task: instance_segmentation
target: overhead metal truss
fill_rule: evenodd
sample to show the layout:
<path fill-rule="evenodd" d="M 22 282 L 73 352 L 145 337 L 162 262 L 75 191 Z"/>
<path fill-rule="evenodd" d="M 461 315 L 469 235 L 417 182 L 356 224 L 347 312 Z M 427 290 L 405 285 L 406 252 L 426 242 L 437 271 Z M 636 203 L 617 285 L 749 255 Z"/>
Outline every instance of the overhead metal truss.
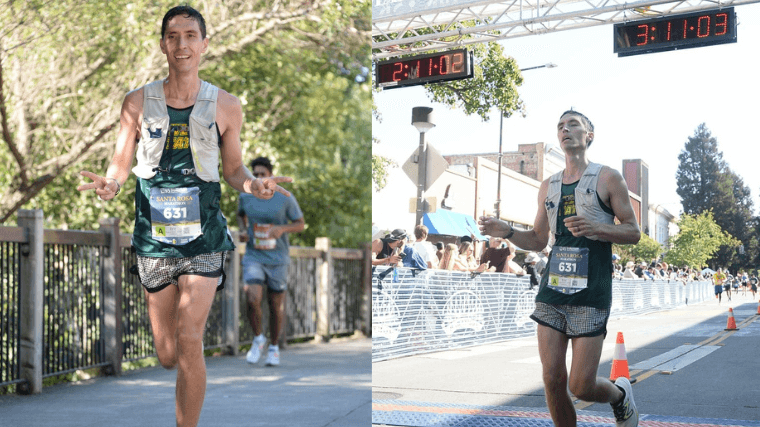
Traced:
<path fill-rule="evenodd" d="M 471 1 L 461 0 L 450 2 L 456 4 L 388 18 L 380 17 L 372 20 L 373 56 L 375 60 L 421 52 L 456 48 L 472 44 L 580 28 L 590 27 L 711 9 L 756 3 L 760 0 L 688 0 L 684 1 L 662 0 L 644 0 L 628 2 L 621 0 L 549 0 Z M 466 25 L 459 24 L 466 21 Z"/>

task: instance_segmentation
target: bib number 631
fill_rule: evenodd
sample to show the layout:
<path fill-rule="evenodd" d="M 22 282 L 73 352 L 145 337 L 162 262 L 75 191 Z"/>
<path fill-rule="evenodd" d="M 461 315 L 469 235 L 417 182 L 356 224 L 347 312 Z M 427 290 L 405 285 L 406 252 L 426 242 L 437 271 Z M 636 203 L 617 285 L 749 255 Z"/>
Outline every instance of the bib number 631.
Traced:
<path fill-rule="evenodd" d="M 558 266 L 559 273 L 560 272 L 574 273 L 577 271 L 576 268 L 576 263 L 572 262 L 560 262 Z"/>
<path fill-rule="evenodd" d="M 184 208 L 166 208 L 163 210 L 163 214 L 166 219 L 170 219 L 175 218 L 173 219 L 185 218 L 187 217 L 187 213 L 186 208 L 182 207 Z"/>

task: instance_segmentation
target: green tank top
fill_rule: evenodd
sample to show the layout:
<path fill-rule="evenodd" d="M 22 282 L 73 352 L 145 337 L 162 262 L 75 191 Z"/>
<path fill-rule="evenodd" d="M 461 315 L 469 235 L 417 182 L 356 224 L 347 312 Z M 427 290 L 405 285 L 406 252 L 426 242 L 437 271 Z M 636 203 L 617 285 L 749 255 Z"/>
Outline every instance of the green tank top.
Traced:
<path fill-rule="evenodd" d="M 564 224 L 564 219 L 576 215 L 575 200 L 575 192 L 578 182 L 571 184 L 563 184 L 557 217 L 557 225 L 554 245 L 547 261 L 547 268 L 542 277 L 536 301 L 556 305 L 566 305 L 587 306 L 602 309 L 610 308 L 612 295 L 611 291 L 613 266 L 612 261 L 612 244 L 608 242 L 601 242 L 582 237 L 574 237 Z M 555 251 L 558 247 L 583 248 L 588 248 L 588 277 L 587 288 L 576 293 L 568 295 L 557 291 L 548 286 L 549 271 Z M 604 211 L 613 214 L 612 210 L 599 200 L 600 204 Z"/>
<path fill-rule="evenodd" d="M 193 173 L 194 165 L 189 144 L 189 119 L 193 106 L 178 110 L 167 106 L 170 122 L 170 127 L 156 175 L 150 179 L 137 178 L 135 197 L 136 220 L 132 241 L 138 255 L 152 257 L 193 257 L 201 254 L 233 250 L 234 245 L 228 231 L 227 222 L 220 209 L 221 188 L 219 182 L 206 182 L 200 179 Z M 188 243 L 180 246 L 155 240 L 152 235 L 150 197 L 152 188 L 190 188 L 197 186 L 200 210 L 201 235 Z"/>

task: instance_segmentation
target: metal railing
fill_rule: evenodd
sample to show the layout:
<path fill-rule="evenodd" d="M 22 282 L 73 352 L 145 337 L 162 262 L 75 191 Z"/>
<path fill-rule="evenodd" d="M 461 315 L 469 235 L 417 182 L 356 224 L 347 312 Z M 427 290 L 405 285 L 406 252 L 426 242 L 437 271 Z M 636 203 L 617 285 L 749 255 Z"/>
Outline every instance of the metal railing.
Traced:
<path fill-rule="evenodd" d="M 118 233 L 118 219 L 103 219 L 99 231 L 43 230 L 41 211 L 19 211 L 19 227 L 0 227 L 0 389 L 16 384 L 21 393 L 39 393 L 42 387 L 42 378 L 64 374 L 83 369 L 100 368 L 107 374 L 120 374 L 122 362 L 138 360 L 155 355 L 143 288 L 130 268 L 136 264 L 136 256 L 131 249 L 131 236 Z M 286 322 L 281 341 L 299 338 L 322 338 L 359 331 L 370 334 L 370 273 L 369 250 L 332 249 L 328 238 L 318 238 L 316 248 L 291 247 Z M 242 271 L 240 267 L 242 252 L 239 248 L 227 257 L 226 269 L 227 281 L 224 290 L 215 295 L 204 337 L 204 348 L 220 348 L 227 354 L 237 354 L 239 345 L 250 342 L 253 337 L 247 318 L 245 298 L 241 296 Z"/>
<path fill-rule="evenodd" d="M 421 271 L 398 267 L 394 276 L 392 267 L 374 267 L 372 282 L 372 361 L 376 362 L 399 357 L 491 343 L 536 335 L 536 323 L 529 318 L 535 308 L 536 289 L 530 289 L 530 278 L 501 273 L 472 274 L 467 272 L 436 270 Z M 611 318 L 636 315 L 679 307 L 689 302 L 697 303 L 714 297 L 710 281 L 684 283 L 680 281 L 613 280 L 612 288 Z"/>

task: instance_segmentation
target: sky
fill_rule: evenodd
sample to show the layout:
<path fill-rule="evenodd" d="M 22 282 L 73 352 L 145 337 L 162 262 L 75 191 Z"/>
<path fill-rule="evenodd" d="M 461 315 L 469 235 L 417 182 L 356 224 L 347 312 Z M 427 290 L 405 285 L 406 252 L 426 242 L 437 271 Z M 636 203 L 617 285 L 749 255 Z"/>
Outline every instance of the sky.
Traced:
<path fill-rule="evenodd" d="M 589 159 L 622 170 L 622 159 L 642 159 L 649 167 L 649 202 L 654 205 L 660 204 L 677 217 L 683 211 L 676 190 L 676 174 L 679 154 L 700 123 L 704 122 L 718 142 L 718 148 L 731 169 L 742 178 L 751 191 L 756 216 L 760 210 L 760 164 L 759 149 L 760 117 L 756 103 L 760 98 L 760 57 L 757 52 L 760 45 L 760 3 L 735 7 L 738 25 L 736 43 L 618 58 L 613 51 L 613 26 L 606 25 L 501 41 L 507 55 L 515 58 L 520 69 L 553 63 L 558 67 L 527 70 L 523 73 L 524 83 L 517 89 L 527 111 L 525 119 L 518 114 L 504 120 L 503 152 L 516 151 L 519 144 L 542 142 L 557 144 L 556 124 L 562 112 L 572 107 L 588 116 L 595 125 L 595 139 L 588 152 Z M 433 107 L 437 126 L 427 133 L 427 139 L 442 155 L 455 154 L 499 152 L 499 113 L 494 109 L 487 123 L 475 115 L 467 117 L 463 111 L 430 101 L 422 86 L 382 90 L 374 96 L 381 120 L 373 119 L 373 136 L 381 141 L 373 146 L 373 153 L 391 158 L 401 165 L 419 145 L 419 133 L 411 124 L 412 107 L 421 106 Z"/>

